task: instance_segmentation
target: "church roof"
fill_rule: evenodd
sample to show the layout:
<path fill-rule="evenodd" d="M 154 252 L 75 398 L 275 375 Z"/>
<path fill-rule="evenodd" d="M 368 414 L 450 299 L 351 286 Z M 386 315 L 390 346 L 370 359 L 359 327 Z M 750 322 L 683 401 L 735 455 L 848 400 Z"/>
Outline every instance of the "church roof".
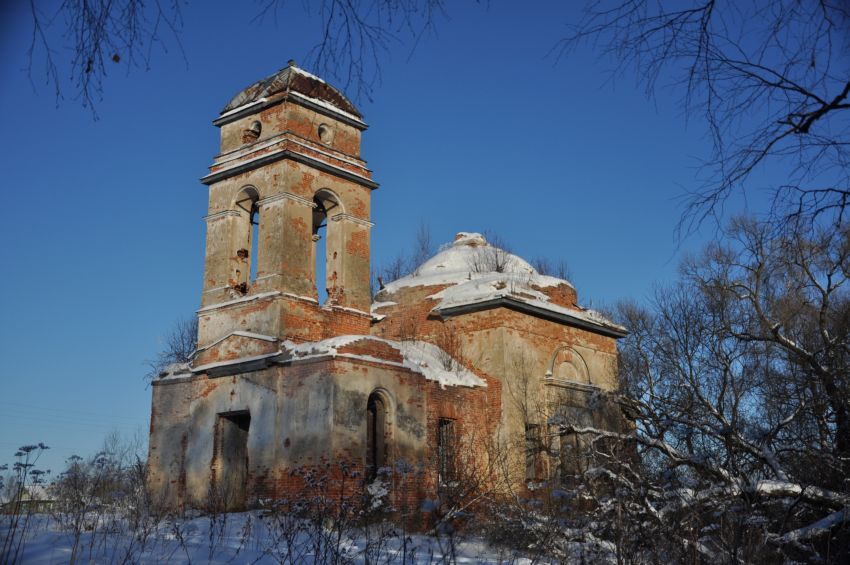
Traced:
<path fill-rule="evenodd" d="M 378 294 L 372 308 L 374 315 L 382 315 L 377 311 L 386 305 L 394 304 L 395 294 L 403 288 L 437 286 L 442 287 L 427 297 L 438 302 L 431 312 L 441 315 L 451 315 L 494 307 L 505 307 L 578 326 L 615 337 L 624 337 L 627 329 L 611 321 L 599 312 L 576 305 L 572 308 L 554 303 L 547 290 L 564 285 L 572 287 L 569 281 L 541 274 L 524 259 L 492 245 L 481 234 L 462 232 L 457 234 L 455 241 L 419 267 L 414 273 L 387 284 Z"/>
<path fill-rule="evenodd" d="M 236 94 L 224 108 L 221 113 L 225 114 L 248 104 L 279 93 L 288 92 L 295 92 L 304 96 L 313 101 L 318 101 L 324 105 L 329 105 L 338 110 L 355 117 L 359 120 L 362 116 L 355 106 L 338 90 L 330 85 L 320 78 L 297 67 L 294 61 L 290 61 L 288 66 L 267 77 L 256 82 Z"/>

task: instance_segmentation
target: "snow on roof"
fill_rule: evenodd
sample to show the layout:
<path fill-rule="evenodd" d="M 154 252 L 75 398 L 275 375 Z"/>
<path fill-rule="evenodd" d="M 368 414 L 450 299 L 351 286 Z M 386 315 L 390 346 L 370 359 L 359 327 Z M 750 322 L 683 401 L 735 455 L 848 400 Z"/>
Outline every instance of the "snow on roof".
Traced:
<path fill-rule="evenodd" d="M 272 342 L 278 341 L 278 337 L 245 331 L 237 330 L 228 333 L 222 336 L 210 343 L 197 349 L 197 352 L 205 351 L 233 336 L 247 337 L 246 338 Z"/>
<path fill-rule="evenodd" d="M 287 353 L 294 359 L 306 359 L 319 356 L 329 356 L 371 361 L 403 367 L 420 374 L 429 380 L 438 382 L 442 388 L 449 386 L 487 386 L 485 381 L 464 367 L 449 354 L 437 346 L 421 341 L 405 341 L 401 342 L 365 335 L 343 335 L 315 342 L 295 343 L 288 340 L 281 343 L 280 351 Z M 187 363 L 174 363 L 165 368 L 160 375 L 160 380 L 175 380 L 188 378 L 197 373 L 224 366 L 274 357 L 281 353 L 277 351 L 247 358 L 241 358 L 216 362 L 193 368 Z M 369 340 L 386 344 L 400 353 L 403 360 L 399 363 L 364 354 L 340 353 L 339 349 L 362 340 Z"/>
<path fill-rule="evenodd" d="M 168 365 L 160 372 L 159 377 L 161 379 L 173 379 L 183 377 L 192 376 L 191 369 L 189 363 L 183 362 L 176 362 Z"/>
<path fill-rule="evenodd" d="M 453 243 L 443 246 L 440 252 L 424 263 L 412 274 L 389 283 L 385 287 L 386 292 L 392 293 L 404 287 L 426 286 L 442 284 L 462 284 L 469 281 L 496 275 L 506 279 L 524 280 L 539 287 L 549 287 L 565 284 L 572 286 L 568 281 L 540 274 L 525 260 L 513 254 L 489 244 L 481 233 L 459 232 Z M 495 264 L 501 272 L 495 272 L 492 268 Z"/>
<path fill-rule="evenodd" d="M 394 341 L 367 335 L 347 335 L 334 337 L 320 341 L 296 344 L 290 341 L 283 342 L 282 348 L 297 359 L 301 359 L 324 355 L 373 361 L 398 365 L 420 374 L 429 380 L 438 382 L 442 389 L 446 386 L 487 386 L 485 381 L 465 368 L 441 348 L 423 341 Z M 400 353 L 403 360 L 400 364 L 367 355 L 346 353 L 339 353 L 339 349 L 361 340 L 375 341 L 388 345 Z"/>
<path fill-rule="evenodd" d="M 480 288 L 463 288 L 468 285 L 460 285 L 451 287 L 428 298 L 444 297 L 434 310 L 445 310 L 460 306 L 472 305 L 502 298 L 509 298 L 514 301 L 522 303 L 531 307 L 541 309 L 570 318 L 613 330 L 615 333 L 628 332 L 627 328 L 611 321 L 600 312 L 592 309 L 576 309 L 568 308 L 549 302 L 548 297 L 542 299 L 519 295 L 513 292 L 503 291 L 487 292 L 486 287 Z M 458 290 L 460 292 L 445 292 Z"/>
<path fill-rule="evenodd" d="M 453 243 L 443 247 L 439 253 L 424 263 L 412 274 L 387 284 L 379 296 L 386 297 L 403 288 L 422 286 L 450 285 L 427 297 L 439 301 L 433 310 L 439 310 L 480 303 L 506 297 L 539 308 L 586 322 L 620 331 L 627 331 L 623 327 L 615 324 L 596 311 L 566 308 L 552 303 L 548 295 L 538 289 L 565 284 L 572 287 L 569 281 L 540 274 L 527 262 L 519 257 L 489 244 L 481 233 L 459 232 Z M 380 306 L 385 306 L 386 302 L 378 302 L 373 307 L 373 312 Z"/>
<path fill-rule="evenodd" d="M 290 64 L 290 69 L 297 73 L 320 82 L 324 84 L 329 84 L 325 80 L 293 64 Z"/>

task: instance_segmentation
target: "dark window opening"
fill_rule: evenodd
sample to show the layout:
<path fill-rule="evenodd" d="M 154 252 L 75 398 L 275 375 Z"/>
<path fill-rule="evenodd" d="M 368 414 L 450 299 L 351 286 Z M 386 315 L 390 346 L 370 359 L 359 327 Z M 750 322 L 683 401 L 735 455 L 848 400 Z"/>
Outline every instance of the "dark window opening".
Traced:
<path fill-rule="evenodd" d="M 456 446 L 456 428 L 454 419 L 440 418 L 438 421 L 438 435 L 437 439 L 438 451 L 438 477 L 440 485 L 449 485 L 456 480 L 455 454 Z"/>
<path fill-rule="evenodd" d="M 254 121 L 249 128 L 243 130 L 242 135 L 242 140 L 241 140 L 243 144 L 252 143 L 258 140 L 262 130 L 262 124 L 258 121 Z"/>
<path fill-rule="evenodd" d="M 369 396 L 367 403 L 367 435 L 366 474 L 368 479 L 372 480 L 377 476 L 378 470 L 386 465 L 387 452 L 386 447 L 387 407 L 385 401 L 380 394 L 374 393 Z"/>
<path fill-rule="evenodd" d="M 333 131 L 331 127 L 326 124 L 321 124 L 318 128 L 317 132 L 319 138 L 322 143 L 327 144 L 331 144 L 333 137 Z"/>
<path fill-rule="evenodd" d="M 215 458 L 214 467 L 215 475 L 213 495 L 216 499 L 210 502 L 219 504 L 223 509 L 234 510 L 244 509 L 246 505 L 248 474 L 248 438 L 251 418 L 249 412 L 236 412 L 218 415 L 216 427 Z"/>

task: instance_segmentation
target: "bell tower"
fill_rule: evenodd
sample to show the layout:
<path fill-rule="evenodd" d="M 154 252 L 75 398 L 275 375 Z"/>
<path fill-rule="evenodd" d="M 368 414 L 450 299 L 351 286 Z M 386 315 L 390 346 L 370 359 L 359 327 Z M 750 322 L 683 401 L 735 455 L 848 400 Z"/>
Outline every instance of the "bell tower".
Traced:
<path fill-rule="evenodd" d="M 205 267 L 199 322 L 199 343 L 195 365 L 260 355 L 277 347 L 280 340 L 313 341 L 344 334 L 368 334 L 370 322 L 370 194 L 377 186 L 360 155 L 361 134 L 367 127 L 355 106 L 339 91 L 290 61 L 287 67 L 237 93 L 213 123 L 221 129 L 220 151 L 202 182 L 209 187 Z"/>

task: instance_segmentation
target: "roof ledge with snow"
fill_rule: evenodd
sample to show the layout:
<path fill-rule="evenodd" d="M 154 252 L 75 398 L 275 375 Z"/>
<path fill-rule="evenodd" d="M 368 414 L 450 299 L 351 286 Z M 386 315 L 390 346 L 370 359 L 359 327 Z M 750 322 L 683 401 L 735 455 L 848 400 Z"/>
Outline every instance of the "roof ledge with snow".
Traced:
<path fill-rule="evenodd" d="M 470 371 L 444 350 L 432 344 L 422 341 L 394 341 L 367 335 L 345 335 L 314 342 L 296 343 L 289 341 L 282 342 L 279 348 L 273 352 L 213 362 L 196 366 L 184 363 L 170 365 L 160 376 L 157 382 L 165 383 L 191 379 L 205 374 L 210 377 L 219 377 L 261 370 L 274 365 L 334 358 L 383 364 L 405 369 L 421 375 L 427 380 L 437 382 L 442 389 L 448 386 L 478 387 L 487 386 L 486 381 Z"/>
<path fill-rule="evenodd" d="M 432 312 L 442 317 L 446 317 L 485 310 L 493 308 L 502 307 L 559 323 L 615 338 L 622 338 L 629 334 L 626 328 L 612 322 L 597 312 L 592 310 L 575 311 L 549 303 L 536 300 L 527 300 L 507 294 L 481 300 L 455 304 L 450 306 L 433 308 Z"/>
<path fill-rule="evenodd" d="M 425 379 L 437 382 L 442 389 L 448 386 L 459 386 L 472 387 L 487 386 L 485 381 L 466 368 L 448 353 L 439 347 L 424 341 L 411 340 L 403 341 L 395 341 L 368 335 L 346 335 L 326 339 L 321 341 L 296 344 L 292 342 L 284 342 L 283 347 L 287 361 L 306 360 L 319 357 L 329 357 L 373 362 L 400 367 L 422 375 Z M 356 347 L 359 342 L 369 342 L 387 348 L 396 355 L 398 360 L 394 361 L 372 355 Z"/>

